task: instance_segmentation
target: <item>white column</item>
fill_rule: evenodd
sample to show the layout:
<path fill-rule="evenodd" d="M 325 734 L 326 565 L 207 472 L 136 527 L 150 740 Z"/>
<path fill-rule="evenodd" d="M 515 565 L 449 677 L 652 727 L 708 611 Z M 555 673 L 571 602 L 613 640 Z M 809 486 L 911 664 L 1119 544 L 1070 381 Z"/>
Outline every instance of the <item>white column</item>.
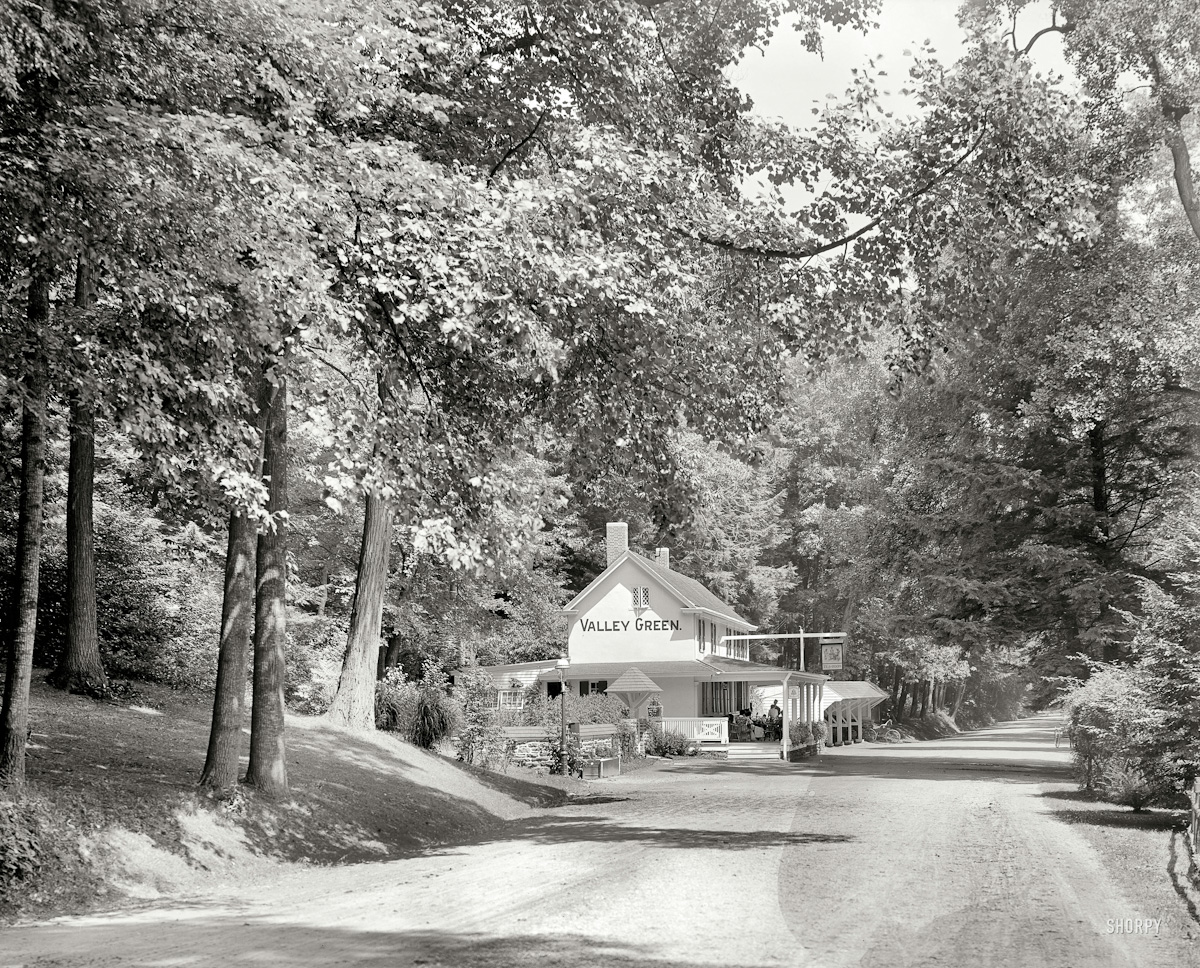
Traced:
<path fill-rule="evenodd" d="M 790 695 L 789 682 L 789 676 L 784 676 L 782 682 L 783 699 L 782 708 L 780 745 L 782 758 L 786 761 L 787 757 L 789 730 L 790 729 L 792 702 Z"/>

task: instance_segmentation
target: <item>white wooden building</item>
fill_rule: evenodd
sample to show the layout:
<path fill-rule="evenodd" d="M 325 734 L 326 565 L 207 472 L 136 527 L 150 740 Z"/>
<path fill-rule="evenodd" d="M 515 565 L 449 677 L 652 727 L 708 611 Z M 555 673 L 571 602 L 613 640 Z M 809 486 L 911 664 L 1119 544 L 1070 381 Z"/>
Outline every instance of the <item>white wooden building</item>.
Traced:
<path fill-rule="evenodd" d="M 750 706 L 752 689 L 763 686 L 779 686 L 784 697 L 781 750 L 786 753 L 789 721 L 811 722 L 820 719 L 825 676 L 750 662 L 748 643 L 733 637 L 751 634 L 755 627 L 697 580 L 671 570 L 668 549 L 658 549 L 654 561 L 629 549 L 626 523 L 610 523 L 607 527 L 607 567 L 562 610 L 568 622 L 567 649 L 568 667 L 560 672 L 554 660 L 486 667 L 497 688 L 501 707 L 519 704 L 524 688 L 535 685 L 553 696 L 558 694 L 560 675 L 568 690 L 581 695 L 607 691 L 609 685 L 634 668 L 660 687 L 657 696 L 642 698 L 630 715 L 641 718 L 655 698 L 660 705 L 664 727 L 676 729 L 702 742 L 729 743 L 727 715 Z"/>

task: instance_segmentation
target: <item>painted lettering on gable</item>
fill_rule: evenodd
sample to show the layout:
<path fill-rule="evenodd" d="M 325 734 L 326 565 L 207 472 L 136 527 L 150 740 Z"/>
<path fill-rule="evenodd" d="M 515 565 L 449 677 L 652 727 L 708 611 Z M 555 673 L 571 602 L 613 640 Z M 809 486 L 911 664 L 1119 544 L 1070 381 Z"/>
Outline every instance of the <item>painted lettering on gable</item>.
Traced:
<path fill-rule="evenodd" d="M 609 620 L 601 621 L 589 619 L 581 619 L 580 624 L 581 632 L 628 632 L 631 623 L 627 620 Z M 681 623 L 677 620 L 647 619 L 638 617 L 633 623 L 635 631 L 681 631 Z"/>
<path fill-rule="evenodd" d="M 635 629 L 638 631 L 680 631 L 681 627 L 680 622 L 675 620 L 647 619 L 639 618 L 635 620 Z"/>
<path fill-rule="evenodd" d="M 609 632 L 628 631 L 631 622 L 624 620 L 615 620 L 601 621 L 584 619 L 586 620 L 581 620 L 581 630 L 585 632 Z"/>

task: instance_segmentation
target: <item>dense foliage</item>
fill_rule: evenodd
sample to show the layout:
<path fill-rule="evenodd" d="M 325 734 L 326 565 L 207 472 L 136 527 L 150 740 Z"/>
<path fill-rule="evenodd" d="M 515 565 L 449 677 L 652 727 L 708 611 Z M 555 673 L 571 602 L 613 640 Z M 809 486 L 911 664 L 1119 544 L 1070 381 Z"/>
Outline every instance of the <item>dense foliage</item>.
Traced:
<path fill-rule="evenodd" d="M 828 29 L 868 29 L 873 0 L 510 2 L 136 0 L 109 4 L 19 2 L 0 9 L 0 575 L 4 582 L 5 698 L 0 724 L 0 784 L 21 786 L 33 664 L 55 667 L 56 683 L 102 695 L 115 675 L 216 690 L 206 784 L 236 783 L 247 674 L 254 685 L 250 780 L 267 797 L 287 792 L 282 703 L 361 729 L 377 724 L 430 746 L 452 725 L 443 676 L 463 665 L 554 658 L 564 639 L 557 610 L 597 572 L 604 522 L 628 520 L 635 548 L 671 547 L 674 567 L 703 580 L 765 631 L 847 631 L 846 673 L 882 683 L 897 717 L 945 710 L 966 724 L 1051 702 L 1070 680 L 1074 698 L 1127 800 L 1143 798 L 1129 770 L 1171 786 L 1190 780 L 1197 764 L 1197 362 L 1200 358 L 1200 218 L 1188 153 L 1200 84 L 1200 15 L 1186 3 L 1055 0 L 1048 26 L 1028 3 L 965 0 L 963 56 L 951 65 L 920 49 L 906 61 L 908 110 L 892 117 L 874 64 L 801 128 L 759 117 L 731 79 L 739 59 L 790 27 L 815 56 Z M 503 754 L 486 685 L 470 676 L 459 682 L 460 756 L 484 763 Z M 1038 44 L 1061 42 L 1072 78 L 1038 70 Z M 1153 725 L 1123 726 L 1112 683 L 1134 695 Z M 572 719 L 614 721 L 616 704 L 573 698 Z M 755 644 L 754 658 L 816 667 L 818 656 Z M 521 713 L 532 724 L 555 716 L 543 699 Z"/>

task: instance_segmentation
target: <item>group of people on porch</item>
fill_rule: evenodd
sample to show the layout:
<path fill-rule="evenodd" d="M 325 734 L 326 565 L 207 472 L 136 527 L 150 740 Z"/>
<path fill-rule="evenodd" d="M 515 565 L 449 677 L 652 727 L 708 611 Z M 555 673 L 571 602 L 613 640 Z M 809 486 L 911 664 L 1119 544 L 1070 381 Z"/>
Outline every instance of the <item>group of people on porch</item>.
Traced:
<path fill-rule="evenodd" d="M 782 712 L 777 700 L 771 704 L 764 717 L 754 717 L 750 708 L 744 708 L 735 713 L 728 714 L 729 732 L 731 741 L 781 740 Z"/>

